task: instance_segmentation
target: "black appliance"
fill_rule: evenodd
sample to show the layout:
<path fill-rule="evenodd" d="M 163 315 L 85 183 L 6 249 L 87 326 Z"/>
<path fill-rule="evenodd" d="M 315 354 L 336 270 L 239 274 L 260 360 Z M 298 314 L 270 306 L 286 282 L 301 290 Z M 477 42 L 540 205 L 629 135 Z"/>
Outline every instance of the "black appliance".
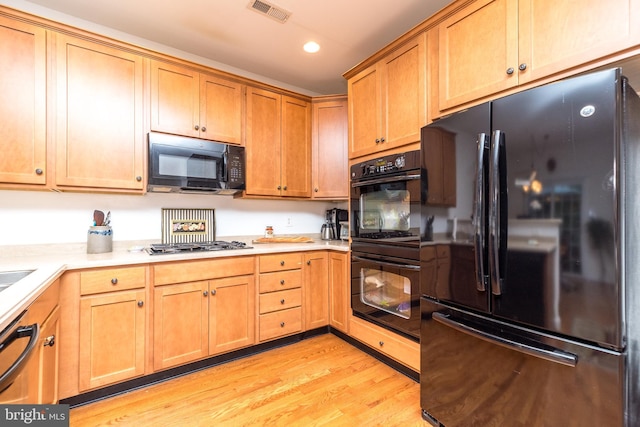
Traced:
<path fill-rule="evenodd" d="M 639 426 L 640 422 L 640 362 L 639 358 L 640 282 L 640 225 L 636 208 L 640 205 L 640 100 L 618 68 L 556 82 L 480 105 L 437 121 L 422 129 L 422 152 L 445 137 L 455 139 L 457 196 L 456 206 L 446 210 L 422 203 L 422 219 L 435 217 L 434 227 L 442 227 L 449 218 L 468 219 L 471 231 L 442 242 L 421 241 L 421 406 L 424 418 L 434 425 L 457 426 L 516 425 L 538 426 L 567 425 Z M 428 183 L 427 159 L 423 159 L 424 184 Z M 445 255 L 433 257 L 434 251 Z"/>
<path fill-rule="evenodd" d="M 348 210 L 335 208 L 333 208 L 326 211 L 326 222 L 332 230 L 332 234 L 335 239 L 339 240 L 341 235 L 342 223 L 348 223 Z"/>
<path fill-rule="evenodd" d="M 33 354 L 37 352 L 37 346 L 39 341 L 40 327 L 38 323 L 28 324 L 27 311 L 22 311 L 0 334 L 0 403 L 25 403 L 20 400 L 28 397 L 25 384 L 28 378 L 21 378 L 28 362 Z M 21 389 L 16 393 L 12 393 L 10 388 L 16 382 L 21 383 L 17 386 Z"/>
<path fill-rule="evenodd" d="M 149 141 L 148 192 L 171 192 L 209 194 L 231 195 L 245 189 L 245 158 L 244 147 L 211 141 L 154 132 L 149 132 Z"/>
<path fill-rule="evenodd" d="M 418 150 L 387 156 L 353 165 L 351 169 L 351 206 L 352 210 L 351 243 L 351 287 L 352 291 L 351 306 L 354 315 L 418 341 L 420 332 L 419 252 L 420 238 L 420 157 Z"/>
<path fill-rule="evenodd" d="M 228 250 L 251 249 L 254 247 L 248 246 L 244 242 L 234 241 L 229 242 L 223 241 L 205 241 L 201 242 L 175 243 L 152 244 L 145 250 L 151 255 L 173 254 L 187 252 L 202 252 Z"/>

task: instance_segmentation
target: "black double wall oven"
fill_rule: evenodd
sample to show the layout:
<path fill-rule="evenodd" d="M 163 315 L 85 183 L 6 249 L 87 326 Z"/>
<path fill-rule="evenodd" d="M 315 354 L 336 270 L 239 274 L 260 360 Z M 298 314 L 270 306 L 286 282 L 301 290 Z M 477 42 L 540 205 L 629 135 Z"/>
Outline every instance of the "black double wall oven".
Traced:
<path fill-rule="evenodd" d="M 403 335 L 415 341 L 419 341 L 420 331 L 420 292 L 419 288 L 420 266 L 420 163 L 419 150 L 386 156 L 354 165 L 351 169 L 351 208 L 352 212 L 351 243 L 351 305 L 354 315 Z"/>

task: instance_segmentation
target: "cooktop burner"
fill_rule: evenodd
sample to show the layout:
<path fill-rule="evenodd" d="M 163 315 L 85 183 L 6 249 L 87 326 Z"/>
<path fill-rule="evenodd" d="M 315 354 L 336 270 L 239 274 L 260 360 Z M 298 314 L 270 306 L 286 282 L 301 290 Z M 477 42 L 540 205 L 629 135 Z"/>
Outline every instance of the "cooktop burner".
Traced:
<path fill-rule="evenodd" d="M 193 252 L 214 251 L 225 250 L 248 249 L 252 249 L 252 247 L 243 242 L 235 241 L 228 242 L 224 241 L 206 241 L 204 242 L 174 243 L 172 244 L 151 244 L 146 250 L 150 255 L 169 254 L 173 254 L 185 252 Z"/>

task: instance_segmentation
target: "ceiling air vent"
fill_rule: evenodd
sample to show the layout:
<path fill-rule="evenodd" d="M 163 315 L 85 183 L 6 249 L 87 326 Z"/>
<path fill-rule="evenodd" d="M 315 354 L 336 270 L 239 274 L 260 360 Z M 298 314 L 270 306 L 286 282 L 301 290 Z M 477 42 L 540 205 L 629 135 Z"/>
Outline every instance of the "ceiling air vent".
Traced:
<path fill-rule="evenodd" d="M 292 13 L 288 11 L 272 4 L 261 0 L 251 0 L 249 4 L 248 3 L 248 8 L 265 15 L 281 23 L 285 23 Z"/>

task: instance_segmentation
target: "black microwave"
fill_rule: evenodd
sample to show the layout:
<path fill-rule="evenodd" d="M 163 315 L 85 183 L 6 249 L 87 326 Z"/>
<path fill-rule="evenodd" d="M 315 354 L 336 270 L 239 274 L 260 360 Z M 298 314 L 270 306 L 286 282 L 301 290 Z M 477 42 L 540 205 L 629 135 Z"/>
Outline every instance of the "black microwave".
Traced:
<path fill-rule="evenodd" d="M 150 132 L 148 136 L 149 149 L 148 184 L 148 192 L 168 192 L 218 194 L 229 195 L 234 194 L 245 189 L 245 148 L 229 144 L 155 132 Z"/>

